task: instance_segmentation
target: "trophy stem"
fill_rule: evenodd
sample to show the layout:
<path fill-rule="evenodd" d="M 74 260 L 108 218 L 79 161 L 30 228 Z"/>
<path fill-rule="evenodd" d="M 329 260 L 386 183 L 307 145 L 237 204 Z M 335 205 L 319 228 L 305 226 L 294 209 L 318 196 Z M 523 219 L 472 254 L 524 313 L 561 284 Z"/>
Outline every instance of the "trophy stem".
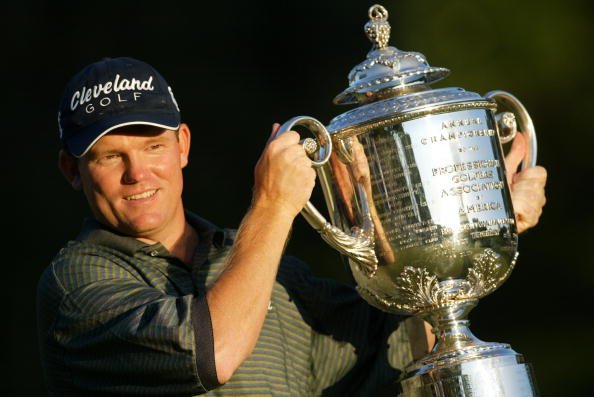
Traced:
<path fill-rule="evenodd" d="M 436 343 L 433 348 L 431 354 L 435 357 L 446 353 L 480 345 L 485 343 L 474 336 L 469 328 L 470 322 L 467 317 L 470 312 L 477 304 L 478 300 L 468 300 L 464 301 L 454 302 L 442 307 L 435 308 L 429 311 L 418 315 L 433 326 L 432 332 L 436 335 Z"/>
<path fill-rule="evenodd" d="M 401 378 L 401 397 L 536 397 L 537 393 L 531 368 L 522 355 L 512 350 L 508 344 L 482 341 L 474 336 L 469 328 L 468 314 L 477 304 L 478 300 L 463 300 L 459 301 L 451 301 L 444 305 L 430 308 L 416 315 L 433 325 L 432 332 L 438 337 L 432 352 L 420 360 L 412 363 L 407 367 Z"/>

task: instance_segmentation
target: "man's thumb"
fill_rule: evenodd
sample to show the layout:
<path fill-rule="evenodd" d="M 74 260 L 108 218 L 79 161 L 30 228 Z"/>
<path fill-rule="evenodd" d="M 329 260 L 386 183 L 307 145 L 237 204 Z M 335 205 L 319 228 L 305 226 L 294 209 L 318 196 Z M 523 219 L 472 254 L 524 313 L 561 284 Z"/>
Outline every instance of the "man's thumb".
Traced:
<path fill-rule="evenodd" d="M 275 138 L 276 134 L 278 131 L 280 127 L 280 124 L 278 123 L 273 123 L 272 127 L 272 131 L 270 137 L 269 136 L 268 142 L 269 142 Z"/>
<path fill-rule="evenodd" d="M 506 174 L 507 179 L 509 184 L 511 185 L 513 176 L 516 172 L 519 165 L 524 158 L 526 153 L 527 146 L 526 139 L 522 133 L 518 132 L 513 140 L 512 145 L 509 152 L 505 158 Z"/>

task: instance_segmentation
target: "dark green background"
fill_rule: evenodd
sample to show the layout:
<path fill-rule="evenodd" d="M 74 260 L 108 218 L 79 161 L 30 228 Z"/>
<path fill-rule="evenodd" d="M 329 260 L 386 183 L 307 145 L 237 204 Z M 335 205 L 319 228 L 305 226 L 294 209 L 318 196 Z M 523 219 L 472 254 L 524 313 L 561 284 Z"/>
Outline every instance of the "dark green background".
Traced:
<path fill-rule="evenodd" d="M 332 98 L 347 86 L 346 76 L 353 66 L 363 60 L 370 46 L 361 29 L 367 19 L 368 1 L 232 2 L 165 1 L 138 2 L 86 1 L 71 2 L 27 1 L 3 9 L 3 85 L 4 153 L 2 165 L 5 248 L 2 294 L 9 311 L 3 373 L 10 377 L 2 386 L 13 391 L 44 393 L 36 340 L 34 303 L 37 277 L 62 244 L 75 235 L 87 211 L 83 197 L 71 190 L 56 168 L 57 139 L 56 110 L 63 87 L 71 76 L 87 64 L 106 56 L 133 56 L 153 64 L 169 81 L 193 134 L 191 161 L 186 170 L 185 202 L 188 207 L 222 226 L 237 226 L 250 201 L 253 168 L 274 121 L 282 122 L 295 115 L 309 114 L 325 122 L 348 109 L 332 105 Z M 432 65 L 451 68 L 452 74 L 434 87 L 458 86 L 481 94 L 494 89 L 508 90 L 521 99 L 532 115 L 539 136 L 539 163 L 548 169 L 547 205 L 539 227 L 521 236 L 519 264 L 508 282 L 481 303 L 471 317 L 475 334 L 482 339 L 508 342 L 531 361 L 543 396 L 592 396 L 592 291 L 594 287 L 594 215 L 591 191 L 593 168 L 591 118 L 594 111 L 592 72 L 593 6 L 587 1 L 391 1 L 382 2 L 390 12 L 393 47 L 424 53 Z M 338 258 L 299 217 L 288 250 L 309 262 L 317 274 L 346 279 Z"/>

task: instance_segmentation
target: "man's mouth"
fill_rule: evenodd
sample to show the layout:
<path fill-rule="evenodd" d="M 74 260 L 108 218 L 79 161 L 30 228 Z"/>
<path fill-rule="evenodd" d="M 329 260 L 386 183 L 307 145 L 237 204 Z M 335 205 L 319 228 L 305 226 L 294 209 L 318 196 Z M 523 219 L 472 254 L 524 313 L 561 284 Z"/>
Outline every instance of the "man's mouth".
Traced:
<path fill-rule="evenodd" d="M 157 189 L 152 189 L 154 190 L 149 190 L 142 193 L 137 194 L 125 197 L 124 196 L 125 200 L 138 200 L 151 197 L 152 196 L 159 190 Z"/>

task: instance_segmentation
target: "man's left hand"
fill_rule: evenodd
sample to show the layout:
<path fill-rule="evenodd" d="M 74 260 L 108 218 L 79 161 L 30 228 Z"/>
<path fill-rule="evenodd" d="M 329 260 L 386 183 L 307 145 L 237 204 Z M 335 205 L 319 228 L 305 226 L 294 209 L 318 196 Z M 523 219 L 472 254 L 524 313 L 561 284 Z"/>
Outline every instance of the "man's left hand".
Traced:
<path fill-rule="evenodd" d="M 536 225 L 542 213 L 542 209 L 546 202 L 544 186 L 545 187 L 547 176 L 546 169 L 540 166 L 530 167 L 518 172 L 517 168 L 524 157 L 527 149 L 527 144 L 526 139 L 522 133 L 518 132 L 512 144 L 510 151 L 506 157 L 505 162 L 507 173 L 507 179 L 511 192 L 511 197 L 516 219 L 518 231 L 520 233 Z"/>

